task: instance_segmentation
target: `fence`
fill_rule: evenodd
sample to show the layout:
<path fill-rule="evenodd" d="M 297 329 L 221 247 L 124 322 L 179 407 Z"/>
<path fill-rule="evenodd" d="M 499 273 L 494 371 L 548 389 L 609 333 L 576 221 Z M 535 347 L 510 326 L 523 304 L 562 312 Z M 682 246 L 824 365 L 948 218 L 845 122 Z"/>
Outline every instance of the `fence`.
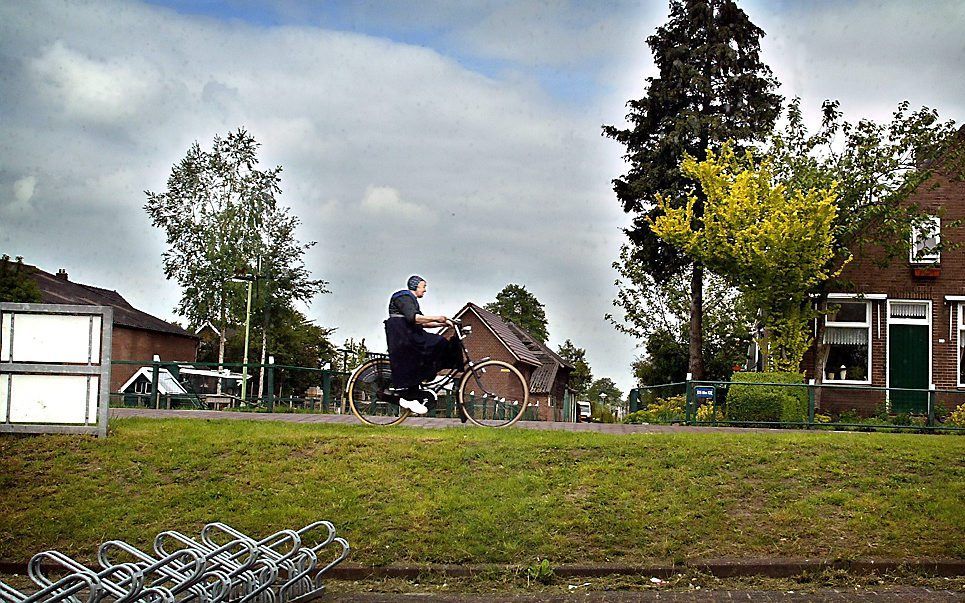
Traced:
<path fill-rule="evenodd" d="M 337 370 L 284 365 L 252 363 L 169 362 L 156 359 L 152 361 L 113 361 L 112 366 L 135 366 L 139 368 L 123 387 L 123 391 L 111 393 L 111 406 L 131 406 L 164 409 L 180 408 L 280 412 L 342 413 L 346 411 L 342 394 L 349 373 Z M 242 394 L 240 384 L 242 380 L 251 381 Z"/>
<path fill-rule="evenodd" d="M 251 363 L 169 362 L 156 359 L 149 361 L 113 361 L 112 366 L 137 367 L 120 392 L 111 392 L 111 406 L 165 409 L 188 408 L 192 409 L 335 414 L 351 413 L 343 394 L 351 371 L 281 365 L 270 362 L 266 364 Z M 459 418 L 455 391 L 445 391 L 427 416 L 442 418 Z M 569 395 L 562 400 L 560 421 L 576 421 L 575 400 Z M 539 408 L 531 405 L 524 413 L 522 420 L 540 420 Z M 246 376 L 252 382 L 241 395 L 240 381 Z"/>
<path fill-rule="evenodd" d="M 965 433 L 965 428 L 949 422 L 950 412 L 965 403 L 965 390 L 894 388 L 855 384 L 773 383 L 686 380 L 688 381 L 636 388 L 630 392 L 630 422 L 674 423 L 686 425 L 739 426 L 820 429 L 930 431 L 955 432 Z"/>

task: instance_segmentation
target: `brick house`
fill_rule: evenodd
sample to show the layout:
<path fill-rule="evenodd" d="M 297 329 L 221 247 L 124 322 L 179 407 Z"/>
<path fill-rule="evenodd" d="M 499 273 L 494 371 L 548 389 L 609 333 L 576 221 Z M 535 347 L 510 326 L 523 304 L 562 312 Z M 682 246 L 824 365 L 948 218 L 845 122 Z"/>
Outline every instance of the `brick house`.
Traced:
<path fill-rule="evenodd" d="M 950 162 L 938 163 L 929 180 L 920 185 L 907 201 L 911 205 L 917 205 L 930 219 L 925 227 L 912 235 L 911 248 L 907 257 L 894 260 L 886 267 L 880 267 L 881 249 L 873 247 L 847 265 L 839 281 L 850 285 L 829 295 L 829 305 L 838 308 L 825 318 L 824 343 L 830 346 L 824 378 L 826 384 L 926 389 L 933 383 L 938 390 L 961 390 L 963 394 L 940 392 L 937 396 L 939 403 L 950 409 L 965 401 L 965 368 L 962 356 L 965 349 L 965 258 L 965 233 L 954 221 L 965 220 L 965 180 L 954 176 L 957 170 L 947 169 Z M 864 415 L 871 415 L 884 405 L 892 412 L 927 413 L 927 393 L 894 391 L 888 392 L 822 388 L 819 403 L 821 411 L 834 413 L 853 409 Z M 813 348 L 804 361 L 807 378 L 814 378 Z M 943 251 L 933 249 L 939 242 L 947 247 Z M 959 140 L 965 141 L 964 126 L 959 133 Z"/>
<path fill-rule="evenodd" d="M 179 361 L 196 361 L 199 338 L 182 328 L 134 308 L 118 292 L 70 281 L 67 272 L 62 269 L 55 275 L 29 265 L 28 270 L 41 291 L 42 303 L 109 306 L 113 308 L 113 322 L 111 360 L 150 361 L 157 354 L 162 360 Z M 114 364 L 111 371 L 110 392 L 116 392 L 141 368 L 136 365 Z"/>
<path fill-rule="evenodd" d="M 470 302 L 455 314 L 455 318 L 472 327 L 472 334 L 464 341 L 470 356 L 476 360 L 485 357 L 504 361 L 516 367 L 528 382 L 530 390 L 530 403 L 537 405 L 540 420 L 553 421 L 563 420 L 563 402 L 568 393 L 569 376 L 574 367 L 526 331 L 477 305 Z"/>

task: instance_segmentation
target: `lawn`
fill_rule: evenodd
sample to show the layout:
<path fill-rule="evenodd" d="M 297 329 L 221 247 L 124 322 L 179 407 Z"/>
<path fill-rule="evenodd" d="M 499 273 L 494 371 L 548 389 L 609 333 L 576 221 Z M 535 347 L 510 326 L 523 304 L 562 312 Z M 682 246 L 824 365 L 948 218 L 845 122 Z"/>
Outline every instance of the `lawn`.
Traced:
<path fill-rule="evenodd" d="M 117 537 L 144 546 L 163 528 L 195 533 L 207 522 L 221 520 L 250 533 L 264 533 L 321 519 L 331 520 L 353 546 L 352 561 L 370 564 L 394 562 L 505 563 L 529 564 L 539 556 L 554 562 L 663 562 L 716 557 L 965 558 L 965 437 L 874 433 L 701 433 L 616 435 L 518 430 L 383 428 L 239 421 L 112 419 L 108 439 L 69 436 L 0 436 L 0 561 L 23 561 L 41 549 L 54 548 L 90 560 L 99 542 Z"/>

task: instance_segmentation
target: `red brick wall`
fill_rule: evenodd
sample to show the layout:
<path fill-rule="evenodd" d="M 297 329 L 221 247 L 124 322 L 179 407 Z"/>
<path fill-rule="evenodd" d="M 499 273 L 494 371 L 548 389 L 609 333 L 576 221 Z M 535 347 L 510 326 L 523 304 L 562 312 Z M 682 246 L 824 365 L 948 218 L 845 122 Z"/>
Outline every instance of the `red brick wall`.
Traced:
<path fill-rule="evenodd" d="M 460 317 L 464 325 L 472 326 L 472 333 L 464 340 L 464 344 L 470 357 L 477 362 L 484 357 L 489 357 L 494 360 L 501 360 L 514 366 L 520 371 L 527 383 L 531 383 L 531 377 L 537 367 L 517 360 L 512 354 L 477 316 L 472 311 L 468 311 Z M 539 397 L 531 394 L 530 402 L 538 402 L 540 417 L 544 420 L 551 420 L 553 408 L 549 407 L 546 395 Z"/>
<path fill-rule="evenodd" d="M 965 295 L 965 249 L 961 248 L 942 251 L 940 263 L 941 274 L 936 278 L 914 277 L 907 255 L 893 259 L 889 266 L 882 268 L 875 262 L 884 257 L 881 247 L 869 246 L 844 269 L 840 280 L 853 283 L 853 288 L 841 292 L 884 293 L 889 299 L 930 300 L 932 309 L 932 380 L 938 388 L 957 388 L 958 377 L 957 368 L 957 303 L 944 301 L 945 295 Z M 965 219 L 965 182 L 937 174 L 914 192 L 907 202 L 919 205 L 925 213 L 941 216 L 941 237 L 944 244 L 965 244 L 965 229 L 949 227 L 953 221 Z M 887 386 L 887 340 L 888 336 L 887 303 L 876 299 L 872 304 L 872 386 Z M 825 411 L 838 411 L 854 408 L 869 415 L 884 401 L 881 394 L 825 391 L 822 395 L 822 406 Z M 804 361 L 807 377 L 813 377 L 813 357 L 809 352 Z M 948 327 L 951 320 L 951 336 Z"/>
<path fill-rule="evenodd" d="M 151 362 L 155 353 L 164 361 L 176 361 L 191 362 L 196 361 L 198 340 L 194 338 L 130 328 L 115 325 L 112 332 L 112 360 L 125 360 Z M 111 371 L 111 392 L 115 392 L 139 369 L 141 365 L 114 364 Z"/>

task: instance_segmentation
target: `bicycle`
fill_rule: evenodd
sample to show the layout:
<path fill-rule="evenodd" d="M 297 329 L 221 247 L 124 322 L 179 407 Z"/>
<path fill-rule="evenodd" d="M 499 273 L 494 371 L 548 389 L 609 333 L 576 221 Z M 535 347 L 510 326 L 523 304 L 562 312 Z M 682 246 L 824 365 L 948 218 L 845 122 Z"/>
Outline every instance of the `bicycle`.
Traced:
<path fill-rule="evenodd" d="M 421 384 L 419 388 L 430 392 L 437 400 L 456 391 L 456 412 L 475 425 L 486 427 L 508 427 L 520 420 L 529 405 L 529 387 L 521 372 L 511 364 L 486 357 L 474 362 L 463 345 L 464 369 L 449 369 L 432 380 Z M 365 362 L 353 371 L 346 385 L 345 394 L 352 412 L 362 422 L 369 425 L 391 426 L 402 423 L 412 413 L 399 405 L 399 396 L 391 390 L 391 370 L 388 358 L 380 357 Z M 471 326 L 463 326 L 458 321 L 447 321 L 461 342 L 471 333 Z"/>

